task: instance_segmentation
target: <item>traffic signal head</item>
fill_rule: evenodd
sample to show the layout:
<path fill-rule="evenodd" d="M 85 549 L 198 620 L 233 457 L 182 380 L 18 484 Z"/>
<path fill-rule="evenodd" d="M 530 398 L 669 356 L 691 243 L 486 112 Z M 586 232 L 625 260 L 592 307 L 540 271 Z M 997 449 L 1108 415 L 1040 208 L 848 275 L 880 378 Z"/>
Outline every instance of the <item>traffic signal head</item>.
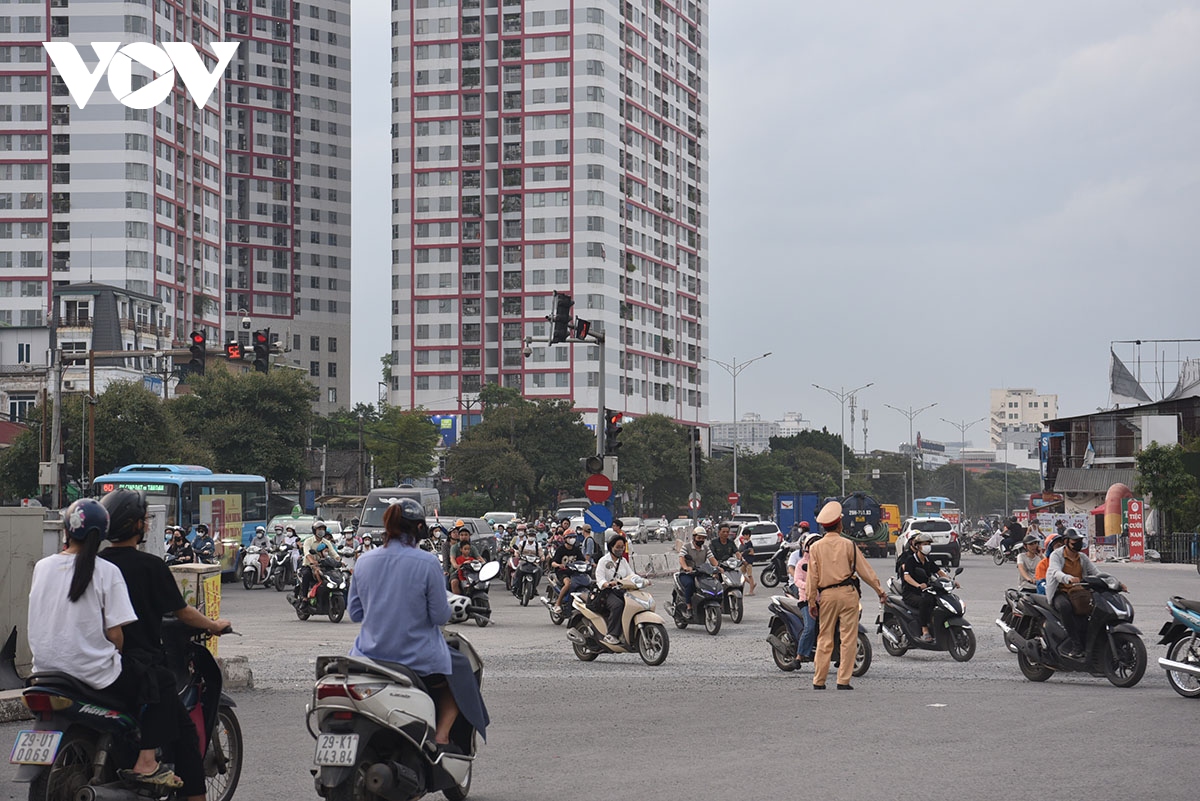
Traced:
<path fill-rule="evenodd" d="M 228 359 L 235 361 L 241 361 L 243 354 L 242 347 L 240 343 L 236 341 L 231 341 L 225 345 L 225 352 Z"/>
<path fill-rule="evenodd" d="M 193 331 L 190 336 L 190 344 L 189 348 L 191 355 L 188 365 L 188 372 L 201 375 L 205 374 L 206 344 L 206 334 L 202 331 Z"/>
<path fill-rule="evenodd" d="M 604 469 L 604 462 L 602 456 L 588 456 L 580 459 L 581 466 L 587 474 L 592 475 L 602 473 Z"/>
<path fill-rule="evenodd" d="M 576 339 L 582 340 L 586 339 L 590 330 L 590 321 L 585 320 L 577 317 L 573 327 L 573 332 Z"/>
<path fill-rule="evenodd" d="M 574 303 L 572 297 L 566 294 L 554 292 L 554 314 L 547 318 L 552 324 L 551 345 L 568 341 L 570 335 L 569 328 L 572 316 L 571 309 Z"/>
<path fill-rule="evenodd" d="M 604 433 L 605 455 L 616 455 L 616 452 L 620 445 L 618 438 L 622 430 L 621 422 L 623 413 L 605 409 L 605 429 Z"/>
<path fill-rule="evenodd" d="M 254 366 L 255 370 L 264 374 L 268 372 L 270 367 L 270 333 L 268 328 L 262 330 L 254 331 L 251 336 L 254 354 Z"/>

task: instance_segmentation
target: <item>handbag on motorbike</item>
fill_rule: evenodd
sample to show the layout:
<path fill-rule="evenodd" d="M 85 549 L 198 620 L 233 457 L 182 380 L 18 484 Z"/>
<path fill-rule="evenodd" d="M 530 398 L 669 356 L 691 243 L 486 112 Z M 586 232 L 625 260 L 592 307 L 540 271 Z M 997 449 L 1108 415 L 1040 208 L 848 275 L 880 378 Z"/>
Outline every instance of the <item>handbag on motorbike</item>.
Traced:
<path fill-rule="evenodd" d="M 1073 584 L 1059 586 L 1061 590 L 1066 591 L 1073 610 L 1077 615 L 1084 616 L 1090 616 L 1094 608 L 1094 604 L 1092 591 L 1085 587 Z"/>

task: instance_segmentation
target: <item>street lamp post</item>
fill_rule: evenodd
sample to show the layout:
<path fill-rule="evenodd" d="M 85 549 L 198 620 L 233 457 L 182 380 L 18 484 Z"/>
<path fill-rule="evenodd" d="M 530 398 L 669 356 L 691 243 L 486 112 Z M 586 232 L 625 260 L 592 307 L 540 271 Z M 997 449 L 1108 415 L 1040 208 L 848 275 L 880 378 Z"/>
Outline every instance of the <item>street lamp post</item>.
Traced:
<path fill-rule="evenodd" d="M 960 526 L 965 524 L 968 518 L 967 511 L 966 470 L 966 462 L 964 453 L 965 447 L 965 433 L 971 427 L 987 419 L 986 417 L 975 420 L 969 423 L 965 421 L 956 422 L 943 418 L 939 418 L 944 422 L 956 428 L 960 431 L 960 460 L 962 464 L 962 484 L 963 492 L 962 496 Z"/>
<path fill-rule="evenodd" d="M 884 405 L 899 412 L 907 417 L 909 422 L 910 472 L 910 501 L 915 505 L 915 479 L 913 429 L 913 420 L 920 413 L 937 405 L 936 402 L 914 410 L 911 406 L 907 409 L 903 409 L 887 404 Z M 913 513 L 916 514 L 915 507 Z"/>
<path fill-rule="evenodd" d="M 768 352 L 740 364 L 735 357 L 731 364 L 710 357 L 706 357 L 708 361 L 712 362 L 727 371 L 732 376 L 733 390 L 733 435 L 733 493 L 738 493 L 738 474 L 737 470 L 738 442 L 737 393 L 737 377 L 744 369 L 754 362 L 770 356 L 773 352 Z"/>
<path fill-rule="evenodd" d="M 845 499 L 845 478 L 846 474 L 845 465 L 845 401 L 860 391 L 873 385 L 872 382 L 847 392 L 843 386 L 838 392 L 813 383 L 813 387 L 825 391 L 838 400 L 841 406 L 841 427 L 840 432 L 841 444 L 841 496 Z"/>

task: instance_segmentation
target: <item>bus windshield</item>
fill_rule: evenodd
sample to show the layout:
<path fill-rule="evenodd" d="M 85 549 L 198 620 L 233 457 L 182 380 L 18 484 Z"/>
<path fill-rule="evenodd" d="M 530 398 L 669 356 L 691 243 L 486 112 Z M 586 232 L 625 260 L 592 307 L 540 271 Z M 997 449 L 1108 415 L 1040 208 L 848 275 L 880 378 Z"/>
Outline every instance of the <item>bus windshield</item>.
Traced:
<path fill-rule="evenodd" d="M 161 505 L 165 507 L 167 524 L 175 525 L 179 519 L 179 489 L 177 485 L 159 482 L 140 480 L 106 480 L 96 482 L 95 488 L 98 495 L 102 496 L 118 488 L 128 489 L 145 493 L 148 505 Z"/>

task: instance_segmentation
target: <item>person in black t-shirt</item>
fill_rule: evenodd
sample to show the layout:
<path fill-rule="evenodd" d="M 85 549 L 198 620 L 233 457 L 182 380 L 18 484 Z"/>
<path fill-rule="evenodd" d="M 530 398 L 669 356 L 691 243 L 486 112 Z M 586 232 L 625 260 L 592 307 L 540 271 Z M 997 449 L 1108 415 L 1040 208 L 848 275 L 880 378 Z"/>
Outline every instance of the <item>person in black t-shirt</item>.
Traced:
<path fill-rule="evenodd" d="M 163 615 L 171 614 L 187 625 L 218 635 L 231 625 L 226 619 L 211 620 L 185 602 L 168 567 L 161 559 L 137 549 L 145 536 L 147 506 L 144 496 L 131 490 L 117 489 L 100 499 L 111 517 L 107 536 L 112 545 L 98 554 L 121 569 L 138 620 L 125 626 L 123 658 L 136 660 L 144 667 L 151 696 L 159 700 L 147 706 L 142 722 L 142 749 L 163 746 L 173 752 L 176 782 L 182 780 L 181 793 L 191 801 L 203 801 L 206 793 L 205 778 L 196 730 L 175 690 L 174 677 L 167 667 L 161 639 Z M 167 782 L 131 772 L 124 777 L 138 781 Z"/>
<path fill-rule="evenodd" d="M 559 546 L 554 553 L 551 566 L 556 569 L 556 574 L 559 580 L 561 587 L 556 603 L 556 607 L 561 607 L 562 601 L 568 592 L 571 584 L 570 573 L 566 568 L 567 564 L 586 559 L 577 542 L 577 538 L 574 532 L 570 532 L 566 537 L 563 545 Z"/>
<path fill-rule="evenodd" d="M 195 562 L 195 554 L 193 548 L 186 538 L 184 530 L 179 527 L 172 528 L 172 536 L 167 549 L 168 554 L 173 557 L 175 563 L 183 564 L 187 564 Z"/>
<path fill-rule="evenodd" d="M 924 591 L 935 577 L 950 577 L 940 566 L 929 559 L 932 541 L 932 535 L 920 531 L 911 539 L 909 552 L 901 558 L 899 572 L 903 582 L 902 598 L 908 606 L 918 609 L 920 623 L 922 627 L 922 640 L 929 642 L 933 640 L 929 628 L 936 596 Z"/>

